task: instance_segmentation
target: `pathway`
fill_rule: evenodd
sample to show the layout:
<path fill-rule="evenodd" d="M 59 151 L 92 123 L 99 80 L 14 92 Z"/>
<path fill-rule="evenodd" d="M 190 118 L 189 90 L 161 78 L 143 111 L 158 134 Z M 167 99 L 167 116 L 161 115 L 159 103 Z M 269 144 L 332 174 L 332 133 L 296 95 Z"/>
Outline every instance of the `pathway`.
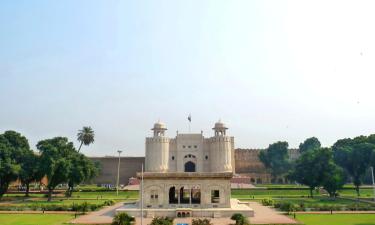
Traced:
<path fill-rule="evenodd" d="M 262 205 L 256 202 L 251 202 L 249 206 L 255 210 L 255 216 L 250 218 L 251 224 L 298 224 L 298 222 L 282 214 L 271 208 Z M 78 218 L 71 221 L 71 223 L 78 224 L 108 224 L 112 222 L 112 219 L 115 213 L 115 209 L 122 206 L 124 204 L 121 202 L 109 207 L 106 207 L 98 211 L 93 212 L 89 214 L 81 216 Z M 210 218 L 211 222 L 216 225 L 224 225 L 233 224 L 233 221 L 228 218 Z M 177 218 L 174 220 L 174 224 L 180 223 L 184 223 L 191 224 L 192 218 Z M 152 219 L 150 218 L 143 218 L 143 224 L 149 224 Z M 136 225 L 140 225 L 140 218 L 136 218 Z"/>

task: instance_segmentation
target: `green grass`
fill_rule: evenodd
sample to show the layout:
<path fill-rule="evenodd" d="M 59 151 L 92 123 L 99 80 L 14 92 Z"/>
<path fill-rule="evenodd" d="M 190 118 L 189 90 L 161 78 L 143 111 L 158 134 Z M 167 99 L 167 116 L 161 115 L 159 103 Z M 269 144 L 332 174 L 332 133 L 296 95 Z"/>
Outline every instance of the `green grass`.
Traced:
<path fill-rule="evenodd" d="M 309 190 L 292 190 L 288 189 L 284 190 L 277 190 L 257 189 L 234 189 L 236 190 L 232 190 L 232 196 L 233 198 L 246 199 L 250 199 L 254 196 L 256 198 L 279 197 L 295 197 L 308 196 L 309 194 Z"/>
<path fill-rule="evenodd" d="M 108 199 L 138 199 L 139 193 L 138 195 L 138 191 L 120 191 L 118 196 L 117 197 L 116 191 L 106 191 L 102 192 L 74 192 L 72 197 L 77 198 L 92 198 L 97 199 L 95 198 L 101 199 L 99 198 Z"/>
<path fill-rule="evenodd" d="M 302 222 L 306 225 L 375 225 L 375 214 L 332 214 L 334 215 L 326 214 L 296 214 L 296 219 Z"/>
<path fill-rule="evenodd" d="M 74 218 L 74 215 L 66 214 L 0 214 L 0 224 L 3 225 L 60 225 L 70 221 L 70 220 Z"/>

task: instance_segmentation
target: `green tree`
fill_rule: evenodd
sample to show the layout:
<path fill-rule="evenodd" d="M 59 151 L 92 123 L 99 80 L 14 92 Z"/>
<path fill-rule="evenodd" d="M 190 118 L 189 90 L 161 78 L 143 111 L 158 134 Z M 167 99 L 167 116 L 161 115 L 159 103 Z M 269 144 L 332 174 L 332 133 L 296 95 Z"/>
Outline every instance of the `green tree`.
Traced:
<path fill-rule="evenodd" d="M 321 186 L 326 176 L 329 176 L 330 171 L 333 160 L 332 151 L 328 148 L 320 148 L 318 149 L 310 150 L 303 153 L 300 157 L 296 162 L 293 170 L 289 175 L 290 179 L 294 180 L 301 184 L 307 185 L 310 190 L 310 196 L 313 197 L 313 190 L 317 187 Z"/>
<path fill-rule="evenodd" d="M 317 149 L 321 147 L 321 144 L 317 137 L 313 137 L 306 139 L 304 142 L 299 145 L 299 152 L 302 153 L 310 150 Z"/>
<path fill-rule="evenodd" d="M 99 169 L 96 164 L 95 164 L 90 160 L 82 154 L 78 153 L 73 153 L 70 158 L 71 162 L 71 167 L 69 173 L 68 180 L 68 189 L 67 193 L 69 197 L 71 197 L 74 187 L 74 185 L 82 183 L 82 182 L 91 180 L 93 178 L 98 175 L 99 171 Z"/>
<path fill-rule="evenodd" d="M 130 225 L 134 224 L 135 218 L 130 216 L 126 213 L 119 213 L 115 215 L 111 224 L 112 225 Z"/>
<path fill-rule="evenodd" d="M 290 163 L 289 159 L 288 148 L 288 143 L 286 142 L 280 142 L 280 141 L 270 145 L 269 146 L 265 151 L 261 151 L 259 155 L 260 160 L 269 171 L 274 179 L 275 179 L 279 176 L 286 174 L 290 168 L 291 163 Z"/>
<path fill-rule="evenodd" d="M 3 194 L 5 194 L 11 182 L 16 181 L 18 177 L 21 170 L 21 166 L 20 164 L 21 160 L 21 156 L 30 149 L 28 141 L 25 137 L 18 133 L 14 131 L 7 131 L 0 135 L 0 199 L 2 198 Z"/>
<path fill-rule="evenodd" d="M 250 224 L 247 218 L 241 214 L 239 213 L 235 213 L 237 214 L 233 214 L 231 217 L 231 221 L 232 220 L 236 221 L 235 225 L 248 225 Z"/>
<path fill-rule="evenodd" d="M 87 145 L 87 146 L 94 142 L 94 132 L 92 128 L 88 126 L 89 127 L 85 126 L 80 130 L 79 131 L 77 135 L 77 139 L 80 143 L 80 145 L 78 151 L 79 152 L 80 152 L 82 145 Z"/>
<path fill-rule="evenodd" d="M 341 189 L 345 183 L 345 174 L 342 168 L 338 166 L 334 163 L 332 158 L 329 162 L 328 169 L 325 173 L 322 183 L 323 188 L 329 193 L 330 197 L 336 197 L 337 195 L 337 191 Z"/>
<path fill-rule="evenodd" d="M 38 142 L 37 147 L 41 154 L 41 171 L 47 176 L 48 184 L 47 186 L 48 190 L 48 201 L 51 201 L 53 191 L 56 187 L 58 185 L 62 183 L 67 183 L 69 180 L 69 176 L 72 165 L 71 159 L 73 155 L 77 153 L 74 147 L 72 142 L 69 142 L 67 138 L 63 137 L 55 137 L 55 138 L 44 140 Z"/>
<path fill-rule="evenodd" d="M 375 145 L 368 141 L 372 141 L 364 136 L 360 136 L 353 139 L 343 139 L 339 140 L 333 145 L 334 155 L 334 159 L 337 164 L 343 168 L 351 176 L 357 192 L 357 196 L 360 196 L 359 188 L 362 183 L 362 179 L 370 165 L 371 161 L 371 157 L 375 148 Z"/>
<path fill-rule="evenodd" d="M 173 225 L 173 219 L 168 217 L 155 217 L 150 224 L 151 225 Z"/>
<path fill-rule="evenodd" d="M 40 157 L 37 155 L 31 150 L 27 150 L 27 152 L 26 150 L 22 156 L 21 167 L 21 169 L 19 175 L 20 181 L 21 179 L 22 184 L 26 186 L 26 191 L 25 196 L 29 196 L 30 184 L 31 182 L 35 181 L 39 181 L 43 178 L 43 174 L 40 168 Z"/>

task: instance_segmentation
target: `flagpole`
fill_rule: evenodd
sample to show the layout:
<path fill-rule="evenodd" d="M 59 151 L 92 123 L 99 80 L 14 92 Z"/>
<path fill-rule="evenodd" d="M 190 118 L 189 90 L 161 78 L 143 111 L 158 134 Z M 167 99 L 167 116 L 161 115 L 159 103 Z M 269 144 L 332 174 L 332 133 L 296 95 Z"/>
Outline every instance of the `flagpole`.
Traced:
<path fill-rule="evenodd" d="M 188 116 L 189 126 L 189 133 L 191 133 L 191 114 L 190 112 Z"/>

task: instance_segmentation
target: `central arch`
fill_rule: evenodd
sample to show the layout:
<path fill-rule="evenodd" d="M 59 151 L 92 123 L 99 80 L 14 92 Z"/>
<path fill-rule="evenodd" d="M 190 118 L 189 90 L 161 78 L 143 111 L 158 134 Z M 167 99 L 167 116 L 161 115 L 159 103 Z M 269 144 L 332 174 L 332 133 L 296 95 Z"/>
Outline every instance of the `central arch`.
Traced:
<path fill-rule="evenodd" d="M 195 163 L 191 162 L 193 161 L 188 161 L 187 163 L 186 161 L 184 168 L 185 166 L 185 170 L 183 171 L 188 172 L 196 172 L 196 167 Z"/>

